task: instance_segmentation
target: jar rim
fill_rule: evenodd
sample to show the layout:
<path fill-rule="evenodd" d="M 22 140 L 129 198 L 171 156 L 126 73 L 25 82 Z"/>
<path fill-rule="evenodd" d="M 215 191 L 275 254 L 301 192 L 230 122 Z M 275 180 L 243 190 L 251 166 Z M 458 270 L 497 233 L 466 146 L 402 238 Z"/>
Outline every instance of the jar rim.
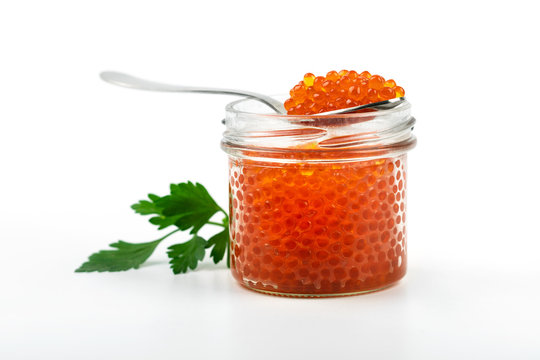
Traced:
<path fill-rule="evenodd" d="M 406 101 L 395 107 L 390 109 L 348 114 L 318 115 L 299 115 L 265 114 L 249 112 L 250 107 L 242 108 L 242 104 L 247 103 L 257 109 L 262 109 L 264 105 L 253 99 L 249 100 L 244 99 L 230 103 L 227 107 L 225 123 L 226 129 L 223 134 L 222 147 L 229 155 L 237 157 L 255 157 L 254 153 L 261 158 L 274 159 L 281 161 L 339 161 L 349 161 L 353 159 L 378 157 L 405 152 L 414 147 L 416 139 L 412 132 L 416 120 L 411 115 L 411 104 Z"/>

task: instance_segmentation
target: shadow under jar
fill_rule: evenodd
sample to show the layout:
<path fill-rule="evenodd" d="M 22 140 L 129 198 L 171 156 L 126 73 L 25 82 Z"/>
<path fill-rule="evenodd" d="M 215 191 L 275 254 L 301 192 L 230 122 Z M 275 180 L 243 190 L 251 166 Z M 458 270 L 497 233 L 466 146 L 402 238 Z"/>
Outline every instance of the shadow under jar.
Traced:
<path fill-rule="evenodd" d="M 221 146 L 229 156 L 229 168 L 231 264 L 232 274 L 239 283 L 250 289 L 274 295 L 301 297 L 319 297 L 352 295 L 379 290 L 394 284 L 405 275 L 407 263 L 406 209 L 407 151 L 415 146 L 416 140 L 412 132 L 415 120 L 410 114 L 410 104 L 406 102 L 390 110 L 373 110 L 360 113 L 322 116 L 311 115 L 307 116 L 264 114 L 267 108 L 253 100 L 241 100 L 228 105 L 226 111 L 226 129 Z"/>

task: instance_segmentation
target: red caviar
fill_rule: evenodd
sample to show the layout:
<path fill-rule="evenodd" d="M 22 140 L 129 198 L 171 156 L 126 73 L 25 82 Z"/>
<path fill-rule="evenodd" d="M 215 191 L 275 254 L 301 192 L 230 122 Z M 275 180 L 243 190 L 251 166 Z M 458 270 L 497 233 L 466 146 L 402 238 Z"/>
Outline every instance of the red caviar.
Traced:
<path fill-rule="evenodd" d="M 383 288 L 404 277 L 406 270 L 406 229 L 405 222 L 406 154 L 399 157 L 346 163 L 297 163 L 273 165 L 266 162 L 243 159 L 230 159 L 231 268 L 234 277 L 242 284 L 252 289 L 285 295 L 341 295 L 359 293 Z"/>
<path fill-rule="evenodd" d="M 293 87 L 290 92 L 290 98 L 283 103 L 289 115 L 309 115 L 349 107 L 357 106 L 404 96 L 405 92 L 403 88 L 397 85 L 393 79 L 385 80 L 385 78 L 379 75 L 372 75 L 368 72 L 364 71 L 359 74 L 355 71 L 342 70 L 341 72 L 331 71 L 324 76 L 316 76 L 311 73 L 305 74 L 303 80 Z"/>

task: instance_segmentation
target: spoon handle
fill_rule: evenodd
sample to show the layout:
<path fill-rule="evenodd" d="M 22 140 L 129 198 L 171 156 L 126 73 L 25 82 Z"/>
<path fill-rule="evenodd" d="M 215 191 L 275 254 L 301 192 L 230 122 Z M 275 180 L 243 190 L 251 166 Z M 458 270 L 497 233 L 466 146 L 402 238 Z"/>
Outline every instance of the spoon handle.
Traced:
<path fill-rule="evenodd" d="M 262 102 L 281 114 L 285 114 L 286 110 L 281 102 L 269 96 L 249 91 L 206 87 L 202 87 L 175 85 L 165 84 L 138 78 L 124 73 L 109 71 L 105 71 L 100 74 L 101 79 L 109 83 L 119 86 L 135 89 L 166 92 L 180 92 L 203 93 L 217 94 L 236 95 L 248 97 Z"/>

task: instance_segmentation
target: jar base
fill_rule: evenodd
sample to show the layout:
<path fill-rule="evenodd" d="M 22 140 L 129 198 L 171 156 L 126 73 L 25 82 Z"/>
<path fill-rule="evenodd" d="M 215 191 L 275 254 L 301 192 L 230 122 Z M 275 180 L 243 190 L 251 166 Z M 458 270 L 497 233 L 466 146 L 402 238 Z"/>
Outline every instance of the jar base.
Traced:
<path fill-rule="evenodd" d="M 256 288 L 250 286 L 246 283 L 240 283 L 243 287 L 249 290 L 268 295 L 276 296 L 280 297 L 299 298 L 321 298 L 344 297 L 362 295 L 366 294 L 380 291 L 385 290 L 396 285 L 400 280 L 385 285 L 381 287 L 372 289 L 353 292 L 339 293 L 317 294 L 305 294 L 287 293 L 275 291 L 264 290 Z"/>

